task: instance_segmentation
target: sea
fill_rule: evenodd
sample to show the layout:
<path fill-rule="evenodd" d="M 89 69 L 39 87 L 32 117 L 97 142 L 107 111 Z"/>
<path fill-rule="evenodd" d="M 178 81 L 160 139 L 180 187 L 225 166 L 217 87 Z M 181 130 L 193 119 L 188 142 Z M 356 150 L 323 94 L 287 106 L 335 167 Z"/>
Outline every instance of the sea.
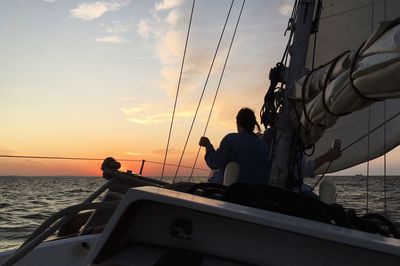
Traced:
<path fill-rule="evenodd" d="M 46 219 L 56 212 L 66 207 L 80 203 L 99 187 L 107 181 L 100 177 L 76 177 L 58 176 L 54 177 L 2 176 L 0 180 L 0 251 L 14 249 L 21 245 L 26 238 Z M 336 183 L 337 193 L 336 202 L 347 208 L 352 208 L 360 215 L 365 214 L 368 206 L 368 212 L 384 214 L 398 225 L 400 224 L 400 176 L 389 176 L 385 178 L 381 176 L 328 176 L 324 178 Z M 313 185 L 316 181 L 315 179 L 305 180 L 309 185 Z M 198 177 L 196 182 L 204 180 Z M 184 177 L 178 181 L 185 181 Z"/>

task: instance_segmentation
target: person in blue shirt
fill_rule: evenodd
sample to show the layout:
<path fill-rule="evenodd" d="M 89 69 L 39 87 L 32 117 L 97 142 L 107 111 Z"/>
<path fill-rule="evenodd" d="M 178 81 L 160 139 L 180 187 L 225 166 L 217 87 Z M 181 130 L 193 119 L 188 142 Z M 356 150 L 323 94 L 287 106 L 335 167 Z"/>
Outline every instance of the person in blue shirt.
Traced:
<path fill-rule="evenodd" d="M 207 137 L 200 137 L 199 145 L 206 148 L 205 160 L 208 166 L 213 170 L 219 170 L 210 178 L 210 182 L 215 183 L 222 184 L 226 165 L 230 162 L 234 162 L 239 164 L 240 170 L 237 182 L 253 184 L 269 184 L 269 163 L 268 156 L 269 148 L 266 142 L 261 139 L 254 131 L 255 127 L 260 131 L 260 127 L 256 120 L 256 116 L 252 110 L 248 108 L 241 108 L 236 117 L 237 133 L 229 133 L 223 138 L 218 149 L 215 149 Z"/>

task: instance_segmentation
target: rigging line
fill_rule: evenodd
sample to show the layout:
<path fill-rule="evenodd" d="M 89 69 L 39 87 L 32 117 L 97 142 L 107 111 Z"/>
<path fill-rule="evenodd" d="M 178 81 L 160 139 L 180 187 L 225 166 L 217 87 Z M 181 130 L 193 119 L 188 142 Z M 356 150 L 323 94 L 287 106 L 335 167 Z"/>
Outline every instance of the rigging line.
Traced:
<path fill-rule="evenodd" d="M 370 134 L 374 132 L 383 126 L 387 123 L 394 119 L 400 115 L 400 111 L 394 115 L 392 116 L 387 120 L 377 126 L 369 132 L 360 137 L 342 149 L 341 152 L 345 151 L 347 149 L 357 143 L 364 138 Z"/>
<path fill-rule="evenodd" d="M 162 169 L 161 178 L 160 180 L 162 181 L 164 174 L 165 166 L 169 147 L 171 136 L 176 109 L 179 92 L 182 76 L 184 63 L 185 61 L 186 54 L 188 42 L 192 22 L 193 12 L 194 12 L 195 0 L 193 0 L 192 4 L 190 17 L 189 22 L 184 49 L 182 61 L 180 71 L 177 88 L 174 104 L 172 117 L 169 132 L 168 137 L 165 154 L 164 159 L 164 163 Z"/>
<path fill-rule="evenodd" d="M 387 214 L 387 170 L 387 165 L 386 148 L 386 123 L 384 126 L 384 213 Z M 384 102 L 384 122 L 386 119 L 386 99 Z"/>
<path fill-rule="evenodd" d="M 368 134 L 367 143 L 367 170 L 366 189 L 366 213 L 370 212 L 369 211 L 369 185 L 370 165 L 370 134 Z M 374 1 L 372 0 L 371 5 L 371 34 L 373 33 L 374 27 Z M 368 109 L 368 128 L 367 132 L 371 131 L 370 130 L 371 122 L 371 107 L 369 104 Z"/>
<path fill-rule="evenodd" d="M 6 158 L 27 159 L 41 159 L 62 160 L 76 160 L 97 161 L 102 161 L 105 159 L 103 158 L 95 158 L 75 157 L 71 157 L 51 156 L 44 156 L 24 155 L 6 155 L 0 154 L 0 158 Z M 115 160 L 120 161 L 140 162 L 143 160 L 135 159 L 118 159 L 118 158 Z M 146 160 L 146 163 L 149 163 L 162 165 L 164 163 L 162 162 L 150 161 Z M 209 169 L 201 168 L 196 168 L 196 170 L 201 170 L 206 171 Z M 180 166 L 183 168 L 192 168 L 192 166 Z M 167 164 L 165 165 L 172 166 L 176 166 L 178 165 L 171 164 Z"/>
<path fill-rule="evenodd" d="M 384 130 L 384 171 L 384 196 L 385 202 L 384 200 L 384 205 L 385 215 L 387 212 L 387 189 L 387 168 L 386 141 L 386 125 L 385 123 Z M 387 16 L 386 9 L 387 8 L 386 4 L 386 0 L 384 0 L 384 17 L 385 21 L 387 20 Z M 387 116 L 386 110 L 387 112 L 386 105 L 386 100 L 384 100 L 384 122 L 386 119 L 386 114 Z"/>
<path fill-rule="evenodd" d="M 289 29 L 290 31 L 289 38 L 282 57 L 281 61 L 282 65 L 285 60 L 284 66 L 285 65 L 286 66 L 289 53 L 289 50 L 292 39 L 294 34 L 295 28 L 296 27 L 295 23 L 297 16 L 298 5 L 298 1 L 296 0 L 293 7 L 291 16 L 288 23 L 287 28 L 285 31 L 284 36 L 286 36 L 286 33 Z"/>
<path fill-rule="evenodd" d="M 387 123 L 394 119 L 400 115 L 400 111 L 395 114 L 396 115 L 391 116 L 388 120 L 385 121 L 367 133 L 357 139 L 342 149 L 341 150 L 342 153 L 350 147 L 362 140 L 364 138 L 368 136 L 383 126 Z M 315 187 L 321 180 L 330 167 L 333 162 L 334 161 L 331 161 L 326 169 L 324 173 L 319 179 L 313 187 Z"/>
<path fill-rule="evenodd" d="M 243 0 L 241 8 L 235 27 L 227 54 L 225 60 L 224 64 L 219 80 L 217 87 L 212 104 L 206 124 L 203 134 L 203 136 L 205 136 L 207 131 L 210 120 L 215 104 L 216 100 L 224 74 L 226 67 L 230 54 L 234 39 L 235 39 L 236 34 L 237 30 L 241 17 L 242 13 L 246 0 Z M 201 148 L 201 146 L 199 146 L 195 159 L 195 161 L 190 175 L 189 182 L 190 184 L 198 158 Z"/>
<path fill-rule="evenodd" d="M 225 31 L 227 23 L 229 19 L 233 5 L 235 0 L 232 0 L 226 19 L 219 39 L 213 58 L 211 64 L 205 83 L 198 103 L 190 128 L 188 134 L 178 165 L 174 176 L 173 182 L 174 184 L 184 155 L 191 133 L 197 116 L 204 94 L 205 90 L 207 86 L 208 82 L 218 51 Z"/>
<path fill-rule="evenodd" d="M 162 162 L 148 161 L 146 159 L 146 163 L 149 163 L 161 165 L 163 164 Z M 190 169 L 192 169 L 192 166 L 186 166 L 182 165 L 179 167 Z M 204 168 L 194 168 L 197 170 L 208 171 L 208 169 Z M 172 164 L 168 164 L 168 163 L 164 165 L 169 166 L 176 166 L 178 165 Z"/>
<path fill-rule="evenodd" d="M 370 161 L 370 134 L 368 134 L 367 145 L 367 171 L 366 190 L 366 213 L 368 213 L 369 209 L 369 179 Z M 370 131 L 371 119 L 371 108 L 369 105 L 368 110 L 368 132 Z"/>
<path fill-rule="evenodd" d="M 35 159 L 46 159 L 65 160 L 77 160 L 96 161 L 102 161 L 105 159 L 103 158 L 95 158 L 75 157 L 71 157 L 51 156 L 42 156 L 24 155 L 0 155 L 0 158 L 8 158 Z M 133 162 L 137 161 L 141 161 L 142 160 L 132 159 L 118 159 L 118 161 L 133 161 Z"/>

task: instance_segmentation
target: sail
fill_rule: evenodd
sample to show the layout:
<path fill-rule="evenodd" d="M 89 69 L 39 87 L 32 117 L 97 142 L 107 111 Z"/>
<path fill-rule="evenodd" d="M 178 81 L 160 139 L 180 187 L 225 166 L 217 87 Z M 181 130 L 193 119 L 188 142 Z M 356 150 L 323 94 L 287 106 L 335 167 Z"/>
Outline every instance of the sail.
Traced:
<path fill-rule="evenodd" d="M 335 58 L 331 63 L 320 68 L 307 78 L 303 78 L 302 82 L 309 86 L 297 85 L 292 92 L 291 97 L 299 100 L 293 117 L 302 139 L 305 144 L 315 144 L 315 151 L 312 157 L 317 157 L 326 151 L 331 145 L 334 139 L 341 139 L 342 143 L 343 155 L 330 166 L 328 172 L 338 171 L 380 156 L 400 144 L 400 116 L 395 116 L 400 110 L 400 99 L 391 99 L 383 101 L 375 101 L 390 98 L 399 97 L 400 87 L 399 77 L 400 61 L 399 43 L 392 44 L 400 41 L 400 26 L 389 26 L 384 21 L 393 20 L 400 16 L 400 1 L 378 0 L 373 1 L 359 0 L 324 0 L 318 32 L 310 41 L 306 68 L 312 69 L 325 64 Z M 351 87 L 355 84 L 355 88 L 368 88 L 361 91 L 361 95 Z M 322 166 L 317 172 L 323 172 L 327 166 Z M 349 79 L 350 73 L 353 78 L 353 85 Z M 362 96 L 374 98 L 373 102 Z M 353 67 L 353 59 L 357 59 Z M 388 70 L 393 72 L 387 76 Z M 389 78 L 393 83 L 386 82 Z M 368 39 L 367 43 L 361 46 Z M 374 75 L 373 79 L 369 78 Z"/>

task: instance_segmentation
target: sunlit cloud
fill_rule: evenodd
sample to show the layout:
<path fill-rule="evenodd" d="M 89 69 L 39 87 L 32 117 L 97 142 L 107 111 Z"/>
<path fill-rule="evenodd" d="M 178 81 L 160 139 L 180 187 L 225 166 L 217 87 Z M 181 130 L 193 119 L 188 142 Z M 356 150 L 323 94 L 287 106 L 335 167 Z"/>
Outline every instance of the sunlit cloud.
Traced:
<path fill-rule="evenodd" d="M 5 155 L 9 155 L 16 154 L 16 151 L 14 151 L 2 145 L 0 145 L 0 154 Z"/>
<path fill-rule="evenodd" d="M 113 43 L 113 44 L 120 43 L 128 42 L 128 41 L 124 39 L 119 36 L 115 35 L 110 35 L 112 36 L 107 36 L 99 38 L 96 38 L 95 40 L 96 42 Z"/>
<path fill-rule="evenodd" d="M 183 151 L 177 149 L 171 148 L 169 148 L 168 151 L 169 154 L 179 154 Z M 154 154 L 158 154 L 156 155 L 165 154 L 166 150 L 167 149 L 158 149 L 160 150 L 155 150 L 151 152 Z"/>
<path fill-rule="evenodd" d="M 164 1 L 155 4 L 155 10 L 157 11 L 169 9 L 175 8 L 180 6 L 183 2 L 183 0 L 162 0 Z"/>
<path fill-rule="evenodd" d="M 127 120 L 133 123 L 144 125 L 157 124 L 162 123 L 168 121 L 172 120 L 171 119 L 172 114 L 170 113 L 157 113 L 159 114 L 148 115 L 144 115 L 140 114 L 133 116 L 133 114 L 126 116 Z M 177 118 L 184 118 L 191 117 L 193 116 L 193 112 L 179 112 L 175 114 L 176 119 Z"/>
<path fill-rule="evenodd" d="M 171 120 L 172 114 L 169 112 L 165 112 L 166 107 L 163 105 L 145 104 L 132 107 L 124 107 L 120 108 L 120 109 L 128 121 L 136 124 L 145 125 L 156 124 L 166 122 Z M 193 110 L 189 110 L 186 106 L 183 106 L 182 111 L 176 112 L 175 117 L 177 119 L 186 119 L 192 117 L 194 113 Z"/>
<path fill-rule="evenodd" d="M 158 2 L 148 18 L 141 19 L 137 25 L 137 31 L 138 35 L 147 40 L 152 47 L 154 52 L 153 56 L 159 60 L 162 66 L 160 73 L 161 80 L 158 86 L 164 90 L 171 98 L 175 93 L 177 87 L 179 74 L 183 53 L 189 16 L 188 5 L 183 1 L 169 1 Z M 198 81 L 199 78 L 203 79 L 206 72 L 204 70 L 205 61 L 208 68 L 210 63 L 209 56 L 210 52 L 203 48 L 199 48 L 205 43 L 209 46 L 209 42 L 190 39 L 184 69 L 180 90 L 180 97 L 193 97 L 192 93 L 201 86 Z"/>
<path fill-rule="evenodd" d="M 112 11 L 116 11 L 120 9 L 122 7 L 129 5 L 131 2 L 131 0 L 111 0 L 109 1 L 98 1 L 91 3 L 83 3 L 79 4 L 76 8 L 71 10 L 70 12 L 71 16 L 84 20 L 89 21 L 94 19 L 100 17 L 106 13 Z"/>
<path fill-rule="evenodd" d="M 125 115 L 129 115 L 135 113 L 148 110 L 150 107 L 150 105 L 140 105 L 142 106 L 135 107 L 125 108 L 121 108 L 121 110 Z"/>
<path fill-rule="evenodd" d="M 42 0 L 45 2 L 51 3 L 55 3 L 57 1 L 55 0 Z"/>
<path fill-rule="evenodd" d="M 132 30 L 133 26 L 132 24 L 125 24 L 118 21 L 114 21 L 110 24 L 112 25 L 107 26 L 106 31 L 110 33 L 116 33 L 127 32 L 131 30 Z"/>
<path fill-rule="evenodd" d="M 137 29 L 137 33 L 141 36 L 146 39 L 149 38 L 149 37 L 151 33 L 151 27 L 149 26 L 149 22 L 145 20 L 141 20 L 138 22 Z"/>
<path fill-rule="evenodd" d="M 138 156 L 145 155 L 145 153 L 131 152 L 126 152 L 127 155 L 134 156 Z"/>
<path fill-rule="evenodd" d="M 279 14 L 283 15 L 281 16 L 286 16 L 290 15 L 293 9 L 293 5 L 289 4 L 284 4 L 280 6 L 278 10 L 279 12 Z"/>
<path fill-rule="evenodd" d="M 173 26 L 177 25 L 179 20 L 180 20 L 181 17 L 179 12 L 177 10 L 173 10 L 167 15 L 166 20 L 171 26 Z"/>
<path fill-rule="evenodd" d="M 124 96 L 119 98 L 123 101 L 132 101 L 137 100 L 137 97 L 129 96 Z"/>

